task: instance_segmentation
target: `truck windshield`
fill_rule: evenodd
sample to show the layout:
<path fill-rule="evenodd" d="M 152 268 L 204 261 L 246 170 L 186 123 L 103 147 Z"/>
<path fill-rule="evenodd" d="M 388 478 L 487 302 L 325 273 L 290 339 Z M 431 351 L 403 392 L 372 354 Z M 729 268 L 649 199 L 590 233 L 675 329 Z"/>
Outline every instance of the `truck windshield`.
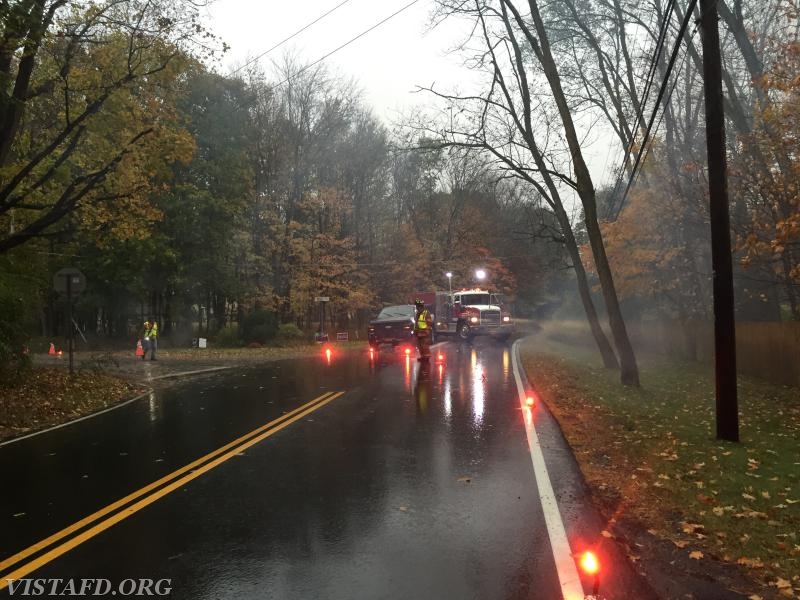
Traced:
<path fill-rule="evenodd" d="M 399 306 L 391 306 L 383 308 L 377 318 L 380 319 L 403 318 L 407 317 L 412 319 L 415 315 L 415 307 L 412 305 L 401 305 Z"/>
<path fill-rule="evenodd" d="M 480 294 L 477 293 L 473 294 L 461 294 L 461 303 L 463 306 L 490 305 L 490 298 L 489 294 Z"/>

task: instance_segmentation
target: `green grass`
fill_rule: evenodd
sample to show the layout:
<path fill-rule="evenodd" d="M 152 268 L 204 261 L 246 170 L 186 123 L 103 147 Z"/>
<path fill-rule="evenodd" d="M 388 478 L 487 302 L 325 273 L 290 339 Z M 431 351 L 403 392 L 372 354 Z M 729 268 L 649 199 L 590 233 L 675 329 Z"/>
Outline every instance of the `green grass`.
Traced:
<path fill-rule="evenodd" d="M 655 507 L 640 506 L 640 514 L 662 514 L 663 520 L 652 527 L 680 544 L 688 541 L 701 547 L 706 554 L 757 570 L 761 579 L 791 581 L 800 587 L 800 390 L 744 377 L 738 379 L 740 443 L 716 440 L 714 374 L 711 366 L 671 361 L 662 357 L 640 357 L 641 389 L 630 389 L 619 385 L 617 372 L 604 370 L 595 352 L 585 346 L 581 349 L 554 342 L 527 341 L 522 348 L 528 374 L 535 383 L 537 374 L 530 369 L 541 369 L 548 359 L 561 366 L 575 389 L 571 395 L 584 395 L 583 403 L 572 401 L 573 409 L 595 413 L 584 421 L 598 429 L 581 437 L 581 444 L 596 444 L 596 448 L 583 451 L 589 457 L 610 447 L 627 456 L 629 471 L 620 475 L 636 481 L 636 486 L 627 485 L 621 477 L 617 484 L 638 503 L 655 503 Z M 550 401 L 562 404 L 569 411 L 569 393 L 550 394 Z"/>

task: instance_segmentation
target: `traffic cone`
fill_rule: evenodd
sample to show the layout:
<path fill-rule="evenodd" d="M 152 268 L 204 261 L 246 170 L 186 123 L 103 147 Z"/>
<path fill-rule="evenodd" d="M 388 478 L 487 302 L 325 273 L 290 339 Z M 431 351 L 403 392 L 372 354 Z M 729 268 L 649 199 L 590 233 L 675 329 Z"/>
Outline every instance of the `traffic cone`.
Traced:
<path fill-rule="evenodd" d="M 56 355 L 56 352 L 54 344 L 51 341 L 49 349 L 48 354 L 52 356 Z"/>
<path fill-rule="evenodd" d="M 140 338 L 137 342 L 136 350 L 135 355 L 137 357 L 142 357 L 144 356 L 144 352 L 141 339 Z"/>

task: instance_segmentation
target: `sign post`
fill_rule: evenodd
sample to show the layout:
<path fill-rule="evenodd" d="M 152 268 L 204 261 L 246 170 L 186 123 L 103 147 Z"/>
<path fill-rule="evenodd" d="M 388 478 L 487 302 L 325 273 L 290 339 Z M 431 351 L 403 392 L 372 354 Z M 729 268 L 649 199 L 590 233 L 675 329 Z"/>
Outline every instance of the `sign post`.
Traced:
<path fill-rule="evenodd" d="M 325 330 L 325 305 L 331 299 L 327 296 L 318 296 L 314 298 L 314 301 L 320 303 L 320 329 L 316 337 L 318 342 L 323 342 L 328 341 L 328 336 Z"/>
<path fill-rule="evenodd" d="M 86 279 L 83 273 L 76 268 L 67 267 L 60 270 L 54 275 L 53 284 L 55 291 L 66 296 L 68 305 L 68 338 L 69 360 L 69 371 L 70 375 L 74 375 L 74 365 L 73 356 L 74 340 L 73 297 L 77 297 L 86 287 Z"/>

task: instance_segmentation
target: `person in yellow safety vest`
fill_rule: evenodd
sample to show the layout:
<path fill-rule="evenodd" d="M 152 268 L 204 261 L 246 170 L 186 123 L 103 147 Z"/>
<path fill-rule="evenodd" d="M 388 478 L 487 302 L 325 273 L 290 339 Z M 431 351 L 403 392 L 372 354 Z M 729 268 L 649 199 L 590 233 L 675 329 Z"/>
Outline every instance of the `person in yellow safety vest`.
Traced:
<path fill-rule="evenodd" d="M 420 299 L 415 299 L 416 315 L 416 321 L 415 334 L 417 339 L 417 343 L 420 355 L 419 360 L 426 361 L 430 359 L 431 334 L 433 327 L 433 318 L 430 312 L 425 306 L 424 301 Z"/>
<path fill-rule="evenodd" d="M 157 323 L 154 319 L 149 321 L 145 321 L 144 328 L 145 326 L 143 344 L 144 353 L 142 357 L 143 361 L 146 357 L 148 348 L 150 351 L 150 360 L 157 361 L 156 354 L 157 349 L 158 327 Z"/>
<path fill-rule="evenodd" d="M 150 322 L 145 320 L 142 327 L 141 342 L 143 352 L 142 356 L 142 360 L 145 360 L 147 353 L 149 349 L 149 340 Z"/>

